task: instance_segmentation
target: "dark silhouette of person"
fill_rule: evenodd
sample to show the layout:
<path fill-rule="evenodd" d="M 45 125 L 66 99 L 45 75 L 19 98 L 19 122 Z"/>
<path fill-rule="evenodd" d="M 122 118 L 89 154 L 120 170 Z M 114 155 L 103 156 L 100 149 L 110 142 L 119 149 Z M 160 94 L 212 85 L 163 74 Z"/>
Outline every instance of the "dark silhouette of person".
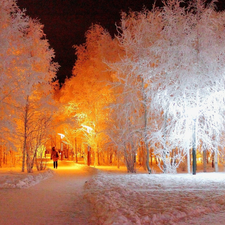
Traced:
<path fill-rule="evenodd" d="M 53 160 L 53 166 L 56 170 L 58 166 L 59 153 L 58 155 L 58 153 L 55 148 L 56 147 L 52 147 L 51 159 Z"/>

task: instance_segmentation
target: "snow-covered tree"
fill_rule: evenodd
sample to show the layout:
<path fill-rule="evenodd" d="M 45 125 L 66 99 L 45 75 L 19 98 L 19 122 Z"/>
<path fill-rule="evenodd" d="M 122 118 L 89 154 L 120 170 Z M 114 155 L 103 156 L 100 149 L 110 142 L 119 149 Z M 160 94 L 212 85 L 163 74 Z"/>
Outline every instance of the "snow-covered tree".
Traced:
<path fill-rule="evenodd" d="M 50 85 L 57 69 L 57 65 L 51 61 L 53 60 L 54 54 L 53 50 L 49 48 L 48 40 L 44 39 L 43 26 L 36 21 L 30 20 L 25 34 L 24 41 L 21 47 L 23 47 L 23 51 L 21 51 L 21 58 L 19 71 L 20 79 L 20 89 L 17 89 L 16 105 L 18 104 L 17 108 L 22 114 L 20 118 L 23 120 L 24 126 L 24 133 L 23 156 L 23 163 L 25 158 L 25 151 L 27 155 L 27 170 L 33 169 L 29 164 L 29 147 L 27 146 L 28 130 L 32 127 L 29 127 L 29 123 L 33 118 L 31 116 L 35 114 L 33 110 L 38 111 L 38 107 L 36 108 L 40 103 L 42 101 L 48 99 L 44 96 L 50 94 L 50 91 L 53 91 L 53 87 Z M 43 108 L 39 110 L 43 110 Z"/>
<path fill-rule="evenodd" d="M 54 76 L 57 70 L 58 65 L 52 61 L 55 52 L 51 49 L 43 31 L 43 25 L 27 16 L 21 11 L 13 0 L 3 0 L 0 7 L 1 13 L 1 30 L 0 39 L 2 43 L 0 49 L 1 65 L 0 63 L 1 72 L 0 76 L 2 87 L 1 85 L 0 100 L 1 98 L 0 106 L 12 111 L 15 116 L 14 120 L 14 124 L 19 125 L 18 130 L 22 125 L 23 135 L 23 162 L 22 171 L 24 171 L 25 159 L 26 158 L 28 172 L 32 171 L 30 164 L 30 152 L 28 144 L 28 129 L 32 134 L 31 130 L 30 121 L 37 117 L 37 113 L 43 113 L 44 109 L 40 109 L 40 105 L 44 106 L 43 101 L 47 99 L 46 95 L 48 95 L 53 89 L 51 83 Z M 2 111 L 2 117 L 6 117 L 6 112 Z"/>
<path fill-rule="evenodd" d="M 73 108 L 74 116 L 77 120 L 81 128 L 83 125 L 91 127 L 94 132 L 92 135 L 85 135 L 82 137 L 88 137 L 85 142 L 92 148 L 94 155 L 94 165 L 98 164 L 98 158 L 99 150 L 104 142 L 105 136 L 103 131 L 107 125 L 109 111 L 105 106 L 112 101 L 112 92 L 108 86 L 108 82 L 111 80 L 110 74 L 104 61 L 114 56 L 113 54 L 109 55 L 107 52 L 114 48 L 110 49 L 112 42 L 111 36 L 100 25 L 93 25 L 86 33 L 86 41 L 83 45 L 75 46 L 77 59 L 73 69 L 73 77 L 66 81 L 61 91 L 61 101 L 65 103 L 65 108 Z"/>
<path fill-rule="evenodd" d="M 162 15 L 164 26 L 161 33 L 161 37 L 155 47 L 155 54 L 159 59 L 156 72 L 153 77 L 144 77 L 148 80 L 154 80 L 154 87 L 153 95 L 154 109 L 162 112 L 167 123 L 165 131 L 164 125 L 158 126 L 158 130 L 152 134 L 152 140 L 158 142 L 162 136 L 166 138 L 165 146 L 163 146 L 163 138 L 161 138 L 161 143 L 163 147 L 173 149 L 177 148 L 185 150 L 189 156 L 189 148 L 193 149 L 194 156 L 197 148 L 201 144 L 204 149 L 210 149 L 215 152 L 215 158 L 217 158 L 218 148 L 220 141 L 220 135 L 224 129 L 224 91 L 225 79 L 224 72 L 225 54 L 224 39 L 225 41 L 224 28 L 225 16 L 224 12 L 216 12 L 214 4 L 215 1 L 207 5 L 205 1 L 199 0 L 189 2 L 188 7 L 181 7 L 181 1 L 177 0 L 172 0 L 167 2 L 163 8 Z M 194 174 L 197 168 L 193 168 Z M 152 92 L 152 88 L 148 93 Z"/>
<path fill-rule="evenodd" d="M 153 70 L 155 70 L 156 58 L 151 48 L 159 37 L 159 34 L 162 29 L 162 24 L 160 15 L 158 9 L 154 8 L 150 11 L 145 9 L 140 12 L 130 12 L 130 15 L 122 14 L 121 24 L 118 28 L 119 33 L 116 37 L 123 52 L 120 56 L 121 59 L 115 63 L 109 63 L 110 67 L 116 72 L 114 85 L 121 89 L 116 88 L 119 95 L 115 104 L 120 105 L 120 110 L 117 110 L 118 118 L 123 118 L 122 121 L 129 121 L 121 127 L 121 132 L 127 135 L 127 140 L 133 140 L 133 134 L 136 135 L 135 139 L 139 146 L 143 142 L 145 146 L 146 154 L 146 165 L 150 174 L 151 170 L 149 166 L 149 149 L 150 147 L 148 138 L 151 130 L 151 117 L 152 113 L 149 104 L 150 98 L 147 94 L 146 89 L 152 82 L 143 78 L 143 76 L 150 76 Z M 132 128 L 129 124 L 129 122 L 133 123 Z"/>
<path fill-rule="evenodd" d="M 16 65 L 17 51 L 17 44 L 18 38 L 22 36 L 21 31 L 27 23 L 27 18 L 22 19 L 24 13 L 18 10 L 18 8 L 13 0 L 2 0 L 0 7 L 0 44 L 1 42 L 0 49 L 0 81 L 1 85 L 0 90 L 0 107 L 1 111 L 0 122 L 1 131 L 0 138 L 4 139 L 9 141 L 9 137 L 10 133 L 13 129 L 13 117 L 14 113 L 10 105 L 12 98 L 12 92 L 18 87 L 16 82 L 17 78 L 17 74 L 12 72 L 10 68 L 15 67 L 19 64 Z"/>
<path fill-rule="evenodd" d="M 186 154 L 189 158 L 189 149 L 192 148 L 195 155 L 197 147 L 204 149 L 211 149 L 215 154 L 215 163 L 217 158 L 218 146 L 221 142 L 224 123 L 224 12 L 216 12 L 213 1 L 209 4 L 201 0 L 194 1 L 181 5 L 182 1 L 176 0 L 170 0 L 165 3 L 163 9 L 144 10 L 140 12 L 132 12 L 128 15 L 123 15 L 121 24 L 118 28 L 119 34 L 117 38 L 125 53 L 121 55 L 120 61 L 110 65 L 116 73 L 117 80 L 124 88 L 123 94 L 130 95 L 130 104 L 133 104 L 135 110 L 129 112 L 129 117 L 133 117 L 139 109 L 141 113 L 141 107 L 136 105 L 138 101 L 142 101 L 144 125 L 140 124 L 144 133 L 146 149 L 150 149 L 147 145 L 156 146 L 155 153 L 163 162 L 162 170 L 166 172 L 174 172 Z M 124 101 L 120 106 L 129 111 Z M 188 166 L 191 161 L 188 157 Z M 127 123 L 124 128 L 128 128 Z"/>

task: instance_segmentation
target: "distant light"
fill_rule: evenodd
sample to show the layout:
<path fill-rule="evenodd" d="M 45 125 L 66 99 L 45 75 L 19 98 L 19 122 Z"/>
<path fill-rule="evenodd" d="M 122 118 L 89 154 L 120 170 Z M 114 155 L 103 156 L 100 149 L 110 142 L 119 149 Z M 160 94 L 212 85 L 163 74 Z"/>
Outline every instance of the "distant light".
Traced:
<path fill-rule="evenodd" d="M 88 133 L 90 133 L 90 131 L 94 130 L 90 127 L 85 125 L 83 125 L 81 126 L 86 128 Z"/>
<path fill-rule="evenodd" d="M 62 139 L 66 136 L 64 134 L 58 133 L 58 136 L 59 134 Z"/>

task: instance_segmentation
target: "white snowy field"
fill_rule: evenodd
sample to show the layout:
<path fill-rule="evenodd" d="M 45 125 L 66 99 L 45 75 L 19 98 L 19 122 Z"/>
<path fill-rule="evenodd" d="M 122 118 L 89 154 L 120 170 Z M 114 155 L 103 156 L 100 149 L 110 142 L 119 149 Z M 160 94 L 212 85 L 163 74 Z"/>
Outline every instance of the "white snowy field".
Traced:
<path fill-rule="evenodd" d="M 100 172 L 85 184 L 85 193 L 84 197 L 91 203 L 94 212 L 91 218 L 91 224 L 106 225 L 130 225 L 135 224 L 139 225 L 176 224 L 225 224 L 225 173 L 221 172 L 217 173 L 212 172 L 208 173 L 197 173 L 197 175 L 187 174 L 133 174 L 106 172 Z M 218 214 L 216 220 L 212 217 Z M 211 217 L 207 216 L 208 213 Z"/>

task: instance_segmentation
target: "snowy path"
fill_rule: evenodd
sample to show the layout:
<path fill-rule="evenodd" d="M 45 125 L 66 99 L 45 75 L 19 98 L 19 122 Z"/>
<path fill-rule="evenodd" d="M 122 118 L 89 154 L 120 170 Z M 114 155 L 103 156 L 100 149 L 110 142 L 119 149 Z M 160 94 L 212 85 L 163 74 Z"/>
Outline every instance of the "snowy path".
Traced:
<path fill-rule="evenodd" d="M 129 174 L 123 169 L 118 170 L 112 167 L 100 167 L 94 168 L 81 165 L 76 165 L 72 162 L 60 162 L 59 167 L 55 172 L 54 176 L 35 185 L 28 188 L 1 188 L 1 184 L 7 180 L 4 177 L 6 172 L 0 170 L 0 225 L 73 225 L 140 225 L 221 225 L 225 224 L 225 173 L 199 173 L 195 176 L 188 174 L 154 174 L 150 175 L 145 173 Z M 12 180 L 11 184 L 15 183 L 15 175 L 17 181 L 21 178 L 22 174 L 11 174 L 7 171 L 8 180 Z"/>
<path fill-rule="evenodd" d="M 0 189 L 0 225 L 9 225 L 13 224 L 20 225 L 25 225 L 29 224 L 36 225 L 68 225 L 73 224 L 86 225 L 88 224 L 87 219 L 89 216 L 89 205 L 82 197 L 83 184 L 95 173 L 95 169 L 79 165 L 74 166 L 74 163 L 63 163 L 59 162 L 59 167 L 56 171 L 56 174 L 52 177 L 43 181 L 36 185 L 26 189 Z"/>

